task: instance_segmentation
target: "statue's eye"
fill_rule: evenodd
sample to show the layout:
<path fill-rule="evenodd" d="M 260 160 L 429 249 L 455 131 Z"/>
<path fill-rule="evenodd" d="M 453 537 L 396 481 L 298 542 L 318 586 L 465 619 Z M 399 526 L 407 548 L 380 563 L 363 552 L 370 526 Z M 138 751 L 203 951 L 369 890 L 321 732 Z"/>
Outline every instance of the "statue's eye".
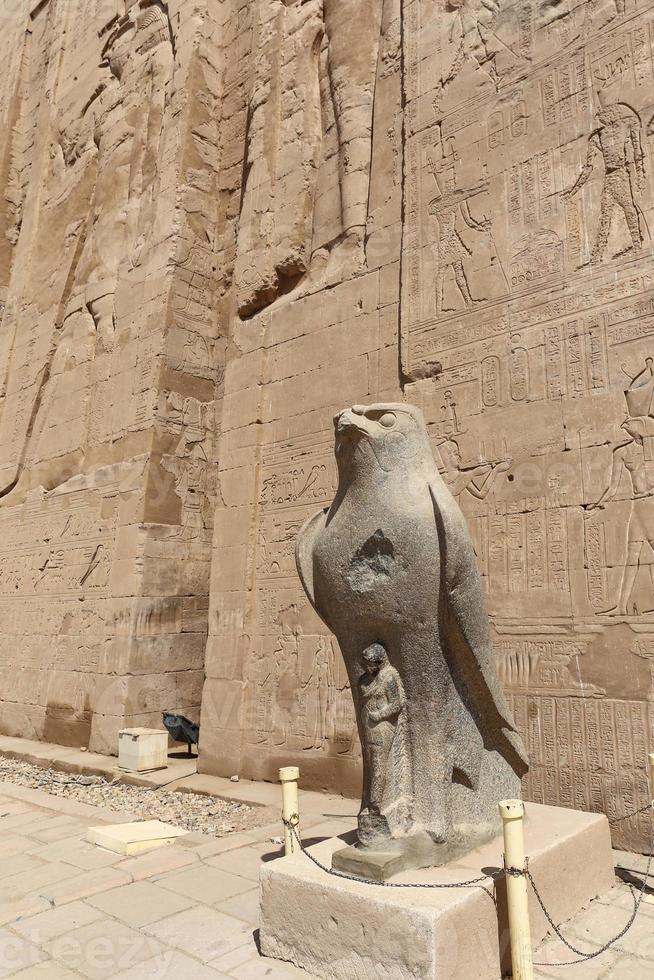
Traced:
<path fill-rule="evenodd" d="M 396 420 L 396 415 L 391 412 L 387 412 L 382 415 L 379 420 L 380 425 L 386 428 L 391 428 L 395 424 Z"/>

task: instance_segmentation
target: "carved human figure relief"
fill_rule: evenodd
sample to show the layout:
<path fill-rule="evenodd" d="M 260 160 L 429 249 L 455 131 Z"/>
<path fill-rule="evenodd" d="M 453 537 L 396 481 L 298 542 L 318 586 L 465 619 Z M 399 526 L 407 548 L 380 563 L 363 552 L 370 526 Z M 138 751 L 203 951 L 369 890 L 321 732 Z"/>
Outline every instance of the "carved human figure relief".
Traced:
<path fill-rule="evenodd" d="M 379 54 L 383 0 L 283 0 L 283 10 L 275 19 L 262 3 L 261 12 L 263 58 L 259 58 L 251 100 L 245 152 L 246 169 L 238 233 L 236 271 L 239 311 L 244 317 L 271 304 L 281 293 L 296 287 L 310 269 L 313 249 L 322 254 L 325 248 L 343 251 L 343 273 L 347 275 L 364 266 L 364 235 L 368 212 L 373 106 Z M 339 214 L 333 225 L 339 232 L 329 243 L 315 241 L 314 217 L 320 167 L 324 160 L 325 125 L 332 118 L 336 128 Z"/>
<path fill-rule="evenodd" d="M 460 447 L 456 439 L 450 437 L 438 441 L 436 446 L 443 463 L 442 475 L 455 499 L 460 500 L 462 494 L 466 492 L 476 499 L 483 500 L 487 498 L 501 474 L 506 473 L 512 465 L 512 460 L 508 458 L 497 461 L 483 461 L 476 465 L 462 466 Z"/>
<path fill-rule="evenodd" d="M 429 203 L 429 213 L 434 219 L 434 251 L 436 267 L 436 280 L 435 285 L 437 314 L 444 311 L 444 294 L 447 273 L 451 272 L 462 301 L 466 308 L 471 307 L 478 297 L 473 297 L 464 263 L 473 255 L 472 249 L 466 244 L 459 230 L 459 220 L 471 231 L 482 234 L 490 230 L 490 221 L 485 218 L 479 220 L 472 215 L 469 204 L 470 198 L 486 189 L 484 185 L 470 190 L 457 189 L 455 167 L 444 167 L 438 174 L 434 171 L 434 178 L 439 189 L 439 195 Z"/>
<path fill-rule="evenodd" d="M 519 50 L 512 35 L 510 25 L 515 10 L 503 0 L 446 0 L 445 15 L 450 17 L 447 35 L 449 50 L 447 60 L 433 104 L 436 114 L 440 116 L 442 99 L 467 70 L 476 73 L 486 84 L 490 84 L 498 93 L 508 72 L 527 63 L 526 52 Z M 502 24 L 502 18 L 506 13 L 509 18 Z"/>
<path fill-rule="evenodd" d="M 302 686 L 304 698 L 313 697 L 313 722 L 311 743 L 308 747 L 315 750 L 322 750 L 326 741 L 331 733 L 331 729 L 334 701 L 336 695 L 332 664 L 333 650 L 330 639 L 320 635 L 313 661 L 311 673 Z"/>
<path fill-rule="evenodd" d="M 497 51 L 502 45 L 494 30 L 497 18 L 501 8 L 499 0 L 447 0 L 447 10 L 453 14 L 450 32 L 450 42 L 455 46 L 456 52 L 447 76 L 443 80 L 443 88 L 455 79 L 468 62 L 472 62 L 477 68 L 486 72 L 494 85 L 498 85 L 500 76 L 495 61 Z"/>
<path fill-rule="evenodd" d="M 328 61 L 339 140 L 339 166 L 341 193 L 341 212 L 342 230 L 345 235 L 353 237 L 358 246 L 362 247 L 367 215 L 373 105 L 382 16 L 383 0 L 324 0 L 325 28 L 329 45 Z"/>
<path fill-rule="evenodd" d="M 585 29 L 601 30 L 608 26 L 616 17 L 624 14 L 626 7 L 626 0 L 590 0 L 585 4 L 584 21 L 584 25 Z"/>
<path fill-rule="evenodd" d="M 84 300 L 96 323 L 99 333 L 108 342 L 113 333 L 113 304 L 120 263 L 128 257 L 134 263 L 139 261 L 154 220 L 155 188 L 167 87 L 171 80 L 174 61 L 171 38 L 165 7 L 143 0 L 119 21 L 106 40 L 103 51 L 105 76 L 86 110 L 97 151 L 97 177 L 86 236 L 76 275 L 76 283 L 85 290 Z"/>
<path fill-rule="evenodd" d="M 157 0 L 137 0 L 112 25 L 103 46 L 99 81 L 77 118 L 59 132 L 51 150 L 50 176 L 52 193 L 57 191 L 63 202 L 91 184 L 86 217 L 74 230 L 76 243 L 51 340 L 32 397 L 24 407 L 24 433 L 21 445 L 16 447 L 18 476 L 28 456 L 42 451 L 45 458 L 68 451 L 76 454 L 75 463 L 67 461 L 67 475 L 72 475 L 71 466 L 81 466 L 91 438 L 90 408 L 82 387 L 78 387 L 80 402 L 75 424 L 66 436 L 70 444 L 54 445 L 47 415 L 65 387 L 65 374 L 82 361 L 91 382 L 94 355 L 112 352 L 115 342 L 115 294 L 121 267 L 126 271 L 142 260 L 146 246 L 153 232 L 157 202 L 156 190 L 167 100 L 174 62 L 173 43 L 165 6 Z M 14 471 L 0 493 L 10 493 L 18 482 Z M 70 338 L 79 338 L 78 351 L 69 357 Z M 82 358 L 80 342 L 86 354 Z"/>
<path fill-rule="evenodd" d="M 632 413 L 620 426 L 628 438 L 613 449 L 611 470 L 608 485 L 597 502 L 590 503 L 586 508 L 588 513 L 597 508 L 603 509 L 607 504 L 616 498 L 625 480 L 630 489 L 631 507 L 627 529 L 627 553 L 621 581 L 617 604 L 604 612 L 625 617 L 634 611 L 632 596 L 644 549 L 648 545 L 654 550 L 654 360 L 648 357 L 644 370 L 635 377 L 625 395 L 628 407 Z M 650 608 L 654 608 L 654 585 L 650 601 Z"/>
<path fill-rule="evenodd" d="M 615 216 L 622 214 L 632 242 L 626 251 L 641 250 L 644 240 L 644 231 L 641 220 L 641 212 L 637 199 L 645 184 L 645 159 L 641 137 L 641 125 L 639 115 L 629 106 L 620 102 L 608 103 L 602 92 L 597 94 L 601 105 L 597 111 L 598 126 L 589 137 L 586 162 L 574 185 L 564 194 L 570 197 L 575 195 L 589 179 L 597 163 L 601 161 L 604 171 L 598 230 L 590 257 L 591 264 L 602 262 Z"/>

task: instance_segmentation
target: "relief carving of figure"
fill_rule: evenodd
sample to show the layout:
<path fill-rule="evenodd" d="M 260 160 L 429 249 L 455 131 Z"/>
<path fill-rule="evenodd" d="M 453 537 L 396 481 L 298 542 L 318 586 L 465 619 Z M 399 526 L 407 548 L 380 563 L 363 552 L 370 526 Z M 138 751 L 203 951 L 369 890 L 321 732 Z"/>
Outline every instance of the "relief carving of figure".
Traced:
<path fill-rule="evenodd" d="M 274 745 L 287 745 L 296 723 L 299 697 L 298 652 L 298 640 L 297 633 L 285 628 L 280 635 L 273 654 L 274 660 L 273 676 L 274 682 L 274 691 L 272 713 L 272 740 Z"/>
<path fill-rule="evenodd" d="M 495 59 L 497 52 L 504 46 L 495 33 L 495 24 L 500 11 L 500 0 L 448 0 L 447 9 L 455 14 L 450 31 L 450 42 L 456 46 L 456 54 L 446 79 L 443 80 L 443 86 L 454 80 L 468 62 L 474 63 L 479 69 L 486 71 L 496 88 L 500 81 Z"/>
<path fill-rule="evenodd" d="M 333 651 L 331 642 L 328 637 L 320 636 L 318 640 L 318 647 L 315 653 L 311 674 L 302 685 L 303 692 L 313 691 L 314 707 L 314 718 L 311 745 L 307 747 L 317 750 L 322 749 L 330 734 L 334 692 L 334 682 L 332 666 Z"/>
<path fill-rule="evenodd" d="M 434 249 L 436 264 L 436 309 L 439 314 L 444 311 L 444 294 L 446 274 L 451 270 L 460 295 L 466 308 L 470 308 L 478 300 L 472 297 L 464 262 L 474 254 L 461 236 L 458 227 L 458 218 L 462 219 L 467 228 L 478 233 L 489 232 L 491 223 L 486 217 L 479 221 L 471 214 L 468 201 L 471 196 L 484 190 L 486 185 L 470 190 L 461 190 L 456 187 L 456 176 L 454 167 L 448 167 L 440 173 L 442 188 L 439 186 L 440 195 L 433 199 L 429 206 L 429 212 L 435 220 L 435 238 Z M 434 178 L 439 185 L 438 178 L 434 172 Z"/>
<path fill-rule="evenodd" d="M 159 165 L 163 117 L 174 60 L 171 37 L 166 12 L 157 4 L 142 0 L 138 6 L 118 22 L 105 44 L 103 51 L 105 77 L 85 111 L 97 150 L 97 177 L 85 240 L 76 275 L 76 285 L 85 290 L 85 301 L 100 334 L 108 345 L 113 334 L 113 305 L 120 263 L 129 255 L 133 264 L 138 262 L 154 221 L 156 179 Z"/>
<path fill-rule="evenodd" d="M 591 252 L 590 263 L 599 263 L 604 256 L 616 211 L 623 214 L 631 240 L 631 245 L 626 251 L 640 250 L 644 239 L 641 224 L 641 212 L 636 199 L 637 192 L 643 189 L 645 182 L 644 154 L 640 130 L 640 120 L 636 112 L 623 103 L 600 104 L 597 115 L 600 126 L 589 136 L 586 162 L 574 185 L 563 194 L 573 196 L 585 185 L 592 173 L 597 159 L 601 156 L 604 169 L 604 178 L 600 206 L 600 217 L 596 240 Z"/>
<path fill-rule="evenodd" d="M 626 0 L 589 0 L 585 6 L 585 28 L 587 32 L 589 28 L 595 31 L 600 31 L 607 27 L 608 24 L 618 16 L 622 16 L 625 12 L 626 4 Z"/>
<path fill-rule="evenodd" d="M 628 479 L 631 489 L 631 508 L 627 530 L 627 555 L 622 577 L 617 605 L 605 612 L 623 617 L 633 611 L 632 595 L 644 548 L 648 544 L 654 550 L 654 360 L 648 357 L 645 369 L 634 378 L 631 387 L 625 393 L 629 409 L 640 412 L 637 416 L 629 417 L 620 426 L 629 438 L 613 449 L 611 471 L 608 485 L 597 502 L 587 505 L 587 511 L 601 509 L 617 497 L 624 475 Z"/>
<path fill-rule="evenodd" d="M 137 264 L 154 229 L 157 181 L 165 110 L 174 64 L 173 44 L 165 6 L 156 0 L 137 0 L 113 26 L 103 47 L 99 82 L 79 116 L 60 133 L 51 153 L 51 170 L 60 194 L 54 197 L 57 208 L 74 186 L 92 182 L 86 218 L 75 231 L 77 242 L 53 335 L 33 400 L 26 405 L 23 442 L 17 449 L 19 460 L 10 484 L 0 489 L 0 495 L 14 490 L 29 451 L 42 452 L 45 459 L 52 455 L 51 407 L 62 395 L 64 375 L 82 362 L 89 377 L 94 354 L 109 352 L 114 348 L 114 301 L 121 263 Z M 76 413 L 66 410 L 86 431 L 76 431 L 64 448 L 81 460 L 90 440 L 86 388 L 79 383 L 75 389 L 85 401 Z M 71 466 L 66 465 L 66 474 L 72 476 Z"/>
<path fill-rule="evenodd" d="M 442 475 L 451 492 L 457 500 L 465 491 L 478 500 L 486 499 L 496 483 L 499 476 L 509 470 L 512 464 L 512 459 L 506 459 L 495 462 L 486 462 L 467 467 L 461 466 L 461 454 L 458 442 L 452 438 L 446 438 L 436 444 L 443 463 Z"/>
<path fill-rule="evenodd" d="M 506 32 L 498 29 L 498 22 L 504 12 L 502 0 L 447 0 L 446 10 L 452 14 L 452 21 L 449 33 L 449 41 L 455 53 L 447 74 L 441 79 L 441 87 L 434 104 L 435 111 L 440 114 L 440 100 L 449 87 L 456 81 L 467 66 L 486 74 L 495 89 L 499 91 L 504 75 L 516 64 L 524 60 L 524 56 L 517 51 L 510 38 L 504 40 L 501 35 Z"/>
<path fill-rule="evenodd" d="M 272 29 L 276 36 L 268 40 L 268 48 L 287 52 L 280 58 L 259 58 L 258 75 L 251 98 L 246 155 L 246 175 L 238 235 L 236 271 L 239 312 L 246 316 L 274 302 L 283 287 L 310 271 L 318 174 L 324 158 L 324 122 L 333 117 L 336 130 L 340 215 L 335 227 L 343 255 L 347 255 L 347 272 L 363 267 L 371 158 L 373 105 L 381 36 L 383 0 L 283 0 L 284 10 Z M 281 91 L 283 97 L 275 101 L 271 93 Z"/>
<path fill-rule="evenodd" d="M 331 80 L 339 143 L 339 168 L 341 188 L 341 214 L 342 232 L 362 246 L 367 216 L 371 152 L 372 118 L 376 73 L 381 31 L 383 0 L 324 0 L 325 29 L 329 44 L 329 75 Z"/>

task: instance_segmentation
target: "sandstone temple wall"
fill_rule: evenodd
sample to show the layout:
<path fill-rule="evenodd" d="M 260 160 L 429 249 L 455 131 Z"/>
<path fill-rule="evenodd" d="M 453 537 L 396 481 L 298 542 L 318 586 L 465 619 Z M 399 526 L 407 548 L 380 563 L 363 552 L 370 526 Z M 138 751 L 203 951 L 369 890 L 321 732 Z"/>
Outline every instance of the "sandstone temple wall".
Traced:
<path fill-rule="evenodd" d="M 235 274 L 222 430 L 218 453 L 220 504 L 216 518 L 203 714 L 203 769 L 273 779 L 278 765 L 299 763 L 305 783 L 355 790 L 359 773 L 358 742 L 339 650 L 308 607 L 297 581 L 293 559 L 294 536 L 306 516 L 330 500 L 335 485 L 330 415 L 347 404 L 406 398 L 423 407 L 445 476 L 469 518 L 487 587 L 499 668 L 534 764 L 524 792 L 534 800 L 619 814 L 647 802 L 644 761 L 651 740 L 654 572 L 652 275 L 654 88 L 651 15 L 645 3 L 609 0 L 584 4 L 413 0 L 398 2 L 282 4 L 264 0 L 247 6 L 231 56 L 240 67 L 237 103 L 243 118 L 243 168 L 236 176 Z M 647 831 L 636 823 L 620 839 L 636 844 Z M 360 8 L 370 30 L 346 30 Z"/>
<path fill-rule="evenodd" d="M 219 216 L 216 161 L 219 70 L 211 19 L 201 3 L 97 0 L 49 0 L 33 5 L 11 4 L 2 22 L 3 61 L 12 67 L 2 84 L 3 234 L 0 261 L 3 313 L 0 337 L 0 612 L 1 730 L 114 752 L 117 730 L 126 724 L 159 724 L 161 710 L 177 705 L 190 714 L 199 712 L 207 625 L 211 530 L 216 489 L 212 458 L 220 401 L 220 374 L 224 356 L 214 298 Z"/>
<path fill-rule="evenodd" d="M 203 771 L 273 779 L 280 764 L 300 764 L 304 784 L 357 792 L 361 760 L 353 710 L 338 647 L 308 606 L 295 573 L 293 551 L 298 527 L 334 493 L 331 415 L 348 404 L 406 399 L 422 406 L 445 477 L 469 519 L 487 589 L 498 665 L 533 763 L 524 791 L 532 800 L 620 814 L 647 801 L 644 761 L 652 739 L 654 689 L 654 16 L 646 0 L 174 0 L 45 0 L 27 10 L 14 0 L 0 36 L 5 74 L 0 82 L 0 288 L 4 311 L 0 332 L 0 729 L 112 750 L 123 723 L 155 723 L 163 707 L 201 713 Z M 637 846 L 647 829 L 634 820 L 619 842 Z"/>
<path fill-rule="evenodd" d="M 399 271 L 402 205 L 401 3 L 356 2 L 288 4 L 264 0 L 244 6 L 243 19 L 233 18 L 238 34 L 225 39 L 238 74 L 226 113 L 241 120 L 241 159 L 233 174 L 235 279 L 230 334 L 234 350 L 227 364 L 218 465 L 220 504 L 216 514 L 202 726 L 202 767 L 208 771 L 272 779 L 278 765 L 300 759 L 305 781 L 357 791 L 360 755 L 354 712 L 338 647 L 308 605 L 294 569 L 294 539 L 304 519 L 331 498 L 335 477 L 332 416 L 346 404 L 399 399 Z"/>

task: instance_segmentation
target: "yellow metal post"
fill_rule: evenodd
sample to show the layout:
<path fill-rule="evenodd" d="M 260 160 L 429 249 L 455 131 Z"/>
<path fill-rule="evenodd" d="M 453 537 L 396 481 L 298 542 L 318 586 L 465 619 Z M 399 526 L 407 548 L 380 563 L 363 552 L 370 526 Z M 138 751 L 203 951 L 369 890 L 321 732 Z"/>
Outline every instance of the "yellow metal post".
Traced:
<path fill-rule="evenodd" d="M 282 813 L 284 821 L 284 836 L 285 852 L 287 856 L 294 853 L 298 848 L 298 842 L 291 829 L 287 823 L 291 823 L 295 828 L 297 838 L 301 840 L 299 821 L 299 806 L 298 789 L 299 767 L 290 766 L 279 769 L 279 777 L 282 787 Z"/>
<path fill-rule="evenodd" d="M 513 980 L 534 980 L 528 901 L 527 878 L 523 875 L 519 876 L 507 874 L 506 882 Z M 523 828 L 524 806 L 522 800 L 507 800 L 500 802 L 499 807 L 503 823 L 504 847 L 505 869 L 525 870 L 525 858 Z"/>

